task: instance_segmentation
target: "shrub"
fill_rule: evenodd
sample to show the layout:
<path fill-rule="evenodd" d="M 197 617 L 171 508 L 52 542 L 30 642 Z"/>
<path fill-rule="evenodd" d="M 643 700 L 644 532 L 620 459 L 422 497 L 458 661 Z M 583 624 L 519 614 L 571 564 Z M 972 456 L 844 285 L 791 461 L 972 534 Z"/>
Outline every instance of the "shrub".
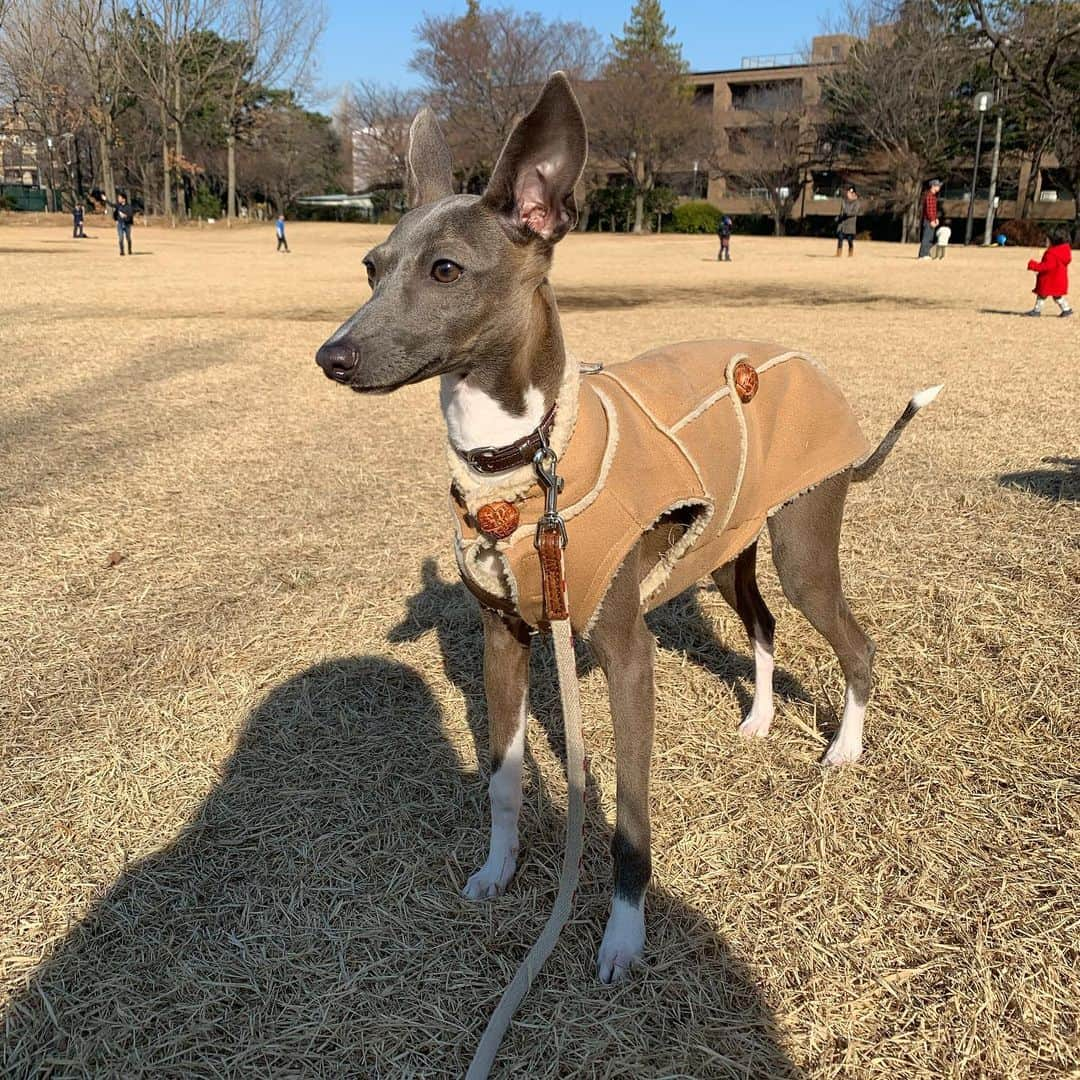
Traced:
<path fill-rule="evenodd" d="M 1021 219 L 1009 221 L 994 228 L 994 235 L 1004 234 L 1009 244 L 1026 247 L 1042 247 L 1046 245 L 1047 237 L 1045 227 L 1041 224 L 1030 220 Z"/>
<path fill-rule="evenodd" d="M 218 218 L 222 216 L 223 207 L 220 199 L 205 187 L 201 186 L 196 190 L 191 203 L 191 216 L 200 219 Z"/>
<path fill-rule="evenodd" d="M 700 233 L 715 234 L 722 214 L 713 204 L 703 200 L 692 200 L 677 205 L 672 212 L 672 230 L 680 233 Z"/>

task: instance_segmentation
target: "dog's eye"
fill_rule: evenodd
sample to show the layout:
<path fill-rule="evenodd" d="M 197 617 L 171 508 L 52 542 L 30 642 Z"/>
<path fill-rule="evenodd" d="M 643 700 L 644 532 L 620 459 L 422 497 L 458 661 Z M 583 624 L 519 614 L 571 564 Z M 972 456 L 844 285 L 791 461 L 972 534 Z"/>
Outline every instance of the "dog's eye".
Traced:
<path fill-rule="evenodd" d="M 432 276 L 437 282 L 445 284 L 452 283 L 460 278 L 463 271 L 459 265 L 449 260 L 443 259 L 435 262 L 431 272 Z"/>
<path fill-rule="evenodd" d="M 369 287 L 374 289 L 375 285 L 376 270 L 373 262 L 369 259 L 365 259 L 363 264 L 366 270 Z"/>

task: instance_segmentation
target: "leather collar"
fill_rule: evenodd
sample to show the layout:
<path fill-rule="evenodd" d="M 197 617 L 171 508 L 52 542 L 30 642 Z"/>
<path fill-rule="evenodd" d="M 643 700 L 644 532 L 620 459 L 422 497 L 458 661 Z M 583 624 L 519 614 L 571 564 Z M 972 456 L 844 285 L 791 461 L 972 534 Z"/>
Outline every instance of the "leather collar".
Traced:
<path fill-rule="evenodd" d="M 500 473 L 531 464 L 536 453 L 548 445 L 548 439 L 553 429 L 557 403 L 552 404 L 534 431 L 513 443 L 498 447 L 481 447 L 466 451 L 454 447 L 456 454 L 472 469 L 485 474 Z"/>

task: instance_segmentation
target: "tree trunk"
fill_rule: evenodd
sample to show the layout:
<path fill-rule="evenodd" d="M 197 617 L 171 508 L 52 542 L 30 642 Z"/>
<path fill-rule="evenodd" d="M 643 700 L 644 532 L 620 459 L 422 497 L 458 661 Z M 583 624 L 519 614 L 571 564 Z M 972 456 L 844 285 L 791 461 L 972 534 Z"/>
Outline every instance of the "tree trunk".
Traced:
<path fill-rule="evenodd" d="M 174 84 L 174 115 L 176 119 L 174 123 L 174 133 L 176 168 L 176 202 L 177 214 L 180 219 L 186 218 L 187 214 L 185 188 L 184 184 L 182 131 L 180 122 L 181 90 L 179 70 L 176 72 Z"/>
<path fill-rule="evenodd" d="M 236 138 L 234 133 L 230 132 L 227 137 L 227 201 L 226 208 L 227 224 L 231 226 L 237 214 L 236 185 L 236 163 L 235 150 Z"/>
<path fill-rule="evenodd" d="M 166 111 L 164 101 L 158 105 L 161 123 L 162 141 L 162 164 L 163 168 L 162 187 L 162 217 L 172 217 L 172 209 L 171 186 L 168 138 L 168 127 Z"/>
<path fill-rule="evenodd" d="M 140 173 L 142 185 L 142 190 L 145 194 L 149 205 L 146 208 L 149 213 L 155 213 L 157 208 L 154 204 L 156 201 L 156 196 L 151 195 L 154 185 L 150 165 L 144 158 L 140 165 Z"/>
<path fill-rule="evenodd" d="M 641 189 L 635 190 L 634 205 L 634 215 L 633 219 L 632 232 L 636 234 L 641 234 L 644 230 L 644 193 Z"/>
<path fill-rule="evenodd" d="M 1044 151 L 1044 146 L 1039 146 L 1031 155 L 1031 169 L 1027 185 L 1023 193 L 1017 193 L 1021 201 L 1020 216 L 1024 220 L 1030 217 L 1035 198 L 1035 190 L 1041 174 L 1041 164 Z"/>
<path fill-rule="evenodd" d="M 178 219 L 184 220 L 187 216 L 186 194 L 184 174 L 181 164 L 183 160 L 182 130 L 178 121 L 174 126 L 174 147 L 176 166 L 176 191 L 175 200 Z"/>
<path fill-rule="evenodd" d="M 98 143 L 102 186 L 106 199 L 110 202 L 115 202 L 115 182 L 111 159 L 110 141 L 107 129 L 102 129 L 98 134 Z"/>

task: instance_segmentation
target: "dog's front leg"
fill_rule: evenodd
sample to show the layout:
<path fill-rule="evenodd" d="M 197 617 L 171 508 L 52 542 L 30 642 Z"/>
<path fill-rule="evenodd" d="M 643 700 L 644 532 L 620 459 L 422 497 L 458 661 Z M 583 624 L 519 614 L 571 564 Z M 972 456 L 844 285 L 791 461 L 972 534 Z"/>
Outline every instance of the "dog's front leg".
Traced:
<path fill-rule="evenodd" d="M 606 984 L 623 978 L 642 954 L 645 940 L 644 913 L 645 894 L 651 874 L 649 795 L 649 777 L 654 719 L 654 674 L 655 640 L 644 621 L 640 600 L 639 559 L 636 550 L 624 563 L 609 590 L 589 641 L 607 678 L 615 739 L 617 792 L 616 828 L 612 843 L 614 870 L 614 896 L 598 959 L 598 976 Z"/>
<path fill-rule="evenodd" d="M 522 777 L 528 697 L 529 633 L 524 623 L 485 611 L 483 617 L 485 642 L 484 657 L 484 676 L 489 725 L 491 832 L 489 853 L 484 865 L 470 877 L 462 894 L 473 901 L 500 895 L 514 875 L 518 851 L 518 820 L 522 798 Z"/>

